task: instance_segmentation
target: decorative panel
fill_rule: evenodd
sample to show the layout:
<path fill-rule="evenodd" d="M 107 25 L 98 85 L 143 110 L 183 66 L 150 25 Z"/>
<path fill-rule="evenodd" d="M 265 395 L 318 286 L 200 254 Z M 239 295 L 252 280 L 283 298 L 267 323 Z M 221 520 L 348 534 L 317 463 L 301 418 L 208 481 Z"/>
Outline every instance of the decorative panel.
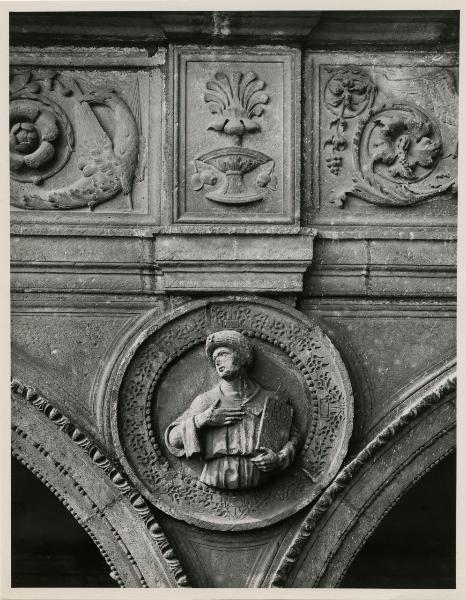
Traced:
<path fill-rule="evenodd" d="M 137 222 L 158 223 L 160 210 L 161 129 L 162 78 L 160 73 L 161 53 L 150 59 L 140 52 L 116 50 L 110 61 L 105 50 L 49 51 L 38 55 L 34 49 L 17 50 L 11 55 L 10 88 L 10 198 L 14 212 L 13 222 L 26 223 L 54 222 L 92 224 L 105 222 L 122 223 Z"/>
<path fill-rule="evenodd" d="M 457 106 L 457 70 L 454 56 L 447 54 L 379 54 L 371 55 L 330 53 L 308 56 L 307 69 L 314 86 L 307 86 L 308 127 L 311 121 L 311 102 L 314 107 L 313 121 L 314 141 L 312 169 L 309 163 L 308 188 L 313 187 L 312 198 L 317 222 L 345 222 L 358 224 L 372 222 L 412 223 L 419 226 L 429 222 L 450 224 L 456 209 L 457 146 L 458 111 Z"/>
<path fill-rule="evenodd" d="M 173 126 L 174 164 L 174 209 L 172 217 L 176 223 L 296 223 L 299 213 L 299 162 L 297 155 L 299 140 L 299 112 L 297 102 L 300 84 L 299 56 L 294 50 L 285 48 L 263 48 L 259 49 L 176 47 L 173 52 L 174 72 L 173 96 L 175 120 Z"/>

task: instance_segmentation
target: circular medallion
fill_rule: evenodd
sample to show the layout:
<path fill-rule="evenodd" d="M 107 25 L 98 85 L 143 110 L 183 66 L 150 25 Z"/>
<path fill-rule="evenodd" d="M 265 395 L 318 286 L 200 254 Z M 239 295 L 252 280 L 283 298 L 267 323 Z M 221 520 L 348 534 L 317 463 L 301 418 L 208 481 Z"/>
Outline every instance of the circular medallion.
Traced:
<path fill-rule="evenodd" d="M 417 107 L 405 105 L 397 105 L 380 110 L 372 116 L 364 128 L 360 149 L 360 156 L 361 164 L 382 180 L 397 184 L 410 184 L 419 182 L 426 178 L 436 167 L 440 154 L 442 144 L 439 130 L 426 113 Z"/>
<path fill-rule="evenodd" d="M 40 94 L 25 93 L 15 96 L 10 100 L 10 174 L 12 179 L 22 182 L 32 182 L 39 183 L 55 174 L 63 168 L 70 156 L 73 148 L 74 140 L 71 124 L 63 109 L 50 99 Z"/>
<path fill-rule="evenodd" d="M 345 455 L 352 425 L 352 394 L 348 376 L 336 349 L 320 329 L 298 312 L 273 301 L 235 297 L 193 302 L 156 321 L 139 326 L 114 370 L 113 381 L 112 429 L 119 458 L 142 493 L 159 509 L 174 517 L 199 526 L 222 530 L 239 530 L 263 527 L 289 516 L 308 504 L 336 474 Z"/>

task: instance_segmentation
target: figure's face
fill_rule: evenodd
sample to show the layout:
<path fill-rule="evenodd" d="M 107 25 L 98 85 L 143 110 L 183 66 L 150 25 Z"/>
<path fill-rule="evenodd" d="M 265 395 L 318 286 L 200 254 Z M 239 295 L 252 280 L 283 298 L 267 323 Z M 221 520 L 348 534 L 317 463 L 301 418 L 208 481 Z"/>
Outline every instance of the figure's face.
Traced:
<path fill-rule="evenodd" d="M 212 356 L 215 367 L 219 377 L 228 381 L 234 379 L 239 375 L 242 365 L 237 352 L 229 347 L 220 347 L 215 349 Z"/>

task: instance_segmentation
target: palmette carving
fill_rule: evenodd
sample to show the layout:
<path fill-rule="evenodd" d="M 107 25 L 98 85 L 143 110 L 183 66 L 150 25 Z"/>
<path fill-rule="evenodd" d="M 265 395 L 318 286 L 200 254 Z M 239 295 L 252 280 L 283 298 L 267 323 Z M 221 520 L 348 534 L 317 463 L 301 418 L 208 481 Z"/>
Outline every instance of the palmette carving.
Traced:
<path fill-rule="evenodd" d="M 95 89 L 83 94 L 77 80 L 67 79 L 56 73 L 33 75 L 29 73 L 14 72 L 12 92 L 10 99 L 10 141 L 12 181 L 11 186 L 11 202 L 14 206 L 35 210 L 73 209 L 87 206 L 91 208 L 114 197 L 121 192 L 130 197 L 140 150 L 144 153 L 144 140 L 140 144 L 138 124 L 128 105 L 112 89 Z M 71 97 L 74 102 L 74 122 L 79 134 L 77 147 L 79 178 L 69 185 L 47 190 L 31 190 L 17 185 L 14 181 L 31 182 L 36 186 L 62 169 L 69 158 L 74 144 L 74 138 L 69 118 L 57 102 L 58 92 Z M 105 105 L 112 111 L 115 126 L 112 140 L 89 107 L 93 104 Z M 137 176 L 142 179 L 144 166 Z M 22 80 L 23 84 L 18 86 L 16 79 Z M 57 86 L 51 82 L 61 82 Z"/>
<path fill-rule="evenodd" d="M 205 195 L 206 199 L 226 204 L 244 204 L 261 200 L 265 197 L 266 189 L 274 192 L 277 188 L 277 179 L 273 172 L 275 164 L 272 158 L 257 150 L 242 148 L 242 139 L 244 135 L 261 131 L 261 124 L 253 118 L 261 116 L 270 96 L 262 90 L 266 84 L 251 71 L 244 75 L 238 71 L 229 76 L 222 72 L 217 72 L 212 80 L 206 84 L 207 92 L 203 95 L 209 109 L 217 117 L 209 124 L 208 129 L 231 136 L 235 146 L 222 148 L 202 154 L 194 160 L 195 172 L 192 177 L 192 187 L 196 192 L 206 186 L 219 186 Z M 246 184 L 244 179 L 245 175 L 260 168 L 253 182 Z"/>

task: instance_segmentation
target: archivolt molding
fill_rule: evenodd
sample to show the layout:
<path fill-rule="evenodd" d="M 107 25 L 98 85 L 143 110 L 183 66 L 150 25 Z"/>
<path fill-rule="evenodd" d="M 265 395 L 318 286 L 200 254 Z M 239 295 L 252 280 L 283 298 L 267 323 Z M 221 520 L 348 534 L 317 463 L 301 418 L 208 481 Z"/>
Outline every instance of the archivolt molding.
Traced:
<path fill-rule="evenodd" d="M 13 440 L 12 447 L 13 455 L 17 458 L 45 483 L 70 511 L 95 542 L 111 569 L 111 576 L 122 586 L 154 587 L 154 583 L 148 584 L 137 565 L 137 560 L 131 553 L 116 529 L 112 527 L 105 514 L 106 509 L 115 505 L 118 498 L 125 497 L 148 532 L 150 539 L 154 542 L 160 556 L 160 570 L 164 571 L 153 576 L 160 580 L 159 585 L 166 587 L 184 587 L 190 585 L 179 561 L 176 557 L 173 549 L 157 521 L 148 503 L 127 479 L 120 465 L 109 459 L 79 428 L 72 424 L 69 418 L 51 404 L 36 388 L 24 385 L 16 379 L 12 379 L 11 386 L 14 397 L 22 399 L 39 411 L 91 459 L 93 465 L 107 475 L 116 493 L 116 497 L 102 509 L 90 497 L 79 482 L 74 479 L 68 468 L 41 444 L 30 438 L 30 447 L 35 449 L 34 456 L 23 448 L 19 441 L 32 437 L 17 424 L 12 423 L 12 429 L 16 436 Z M 61 477 L 73 482 L 73 486 L 92 504 L 92 514 L 97 516 L 105 529 L 110 530 L 119 547 L 124 548 L 127 560 L 130 564 L 130 568 L 139 580 L 137 582 L 125 580 L 105 549 L 106 543 L 98 539 L 96 535 L 72 507 L 63 486 L 63 491 L 51 479 L 46 468 L 42 468 L 37 453 L 43 458 L 50 454 L 54 464 Z"/>
<path fill-rule="evenodd" d="M 37 464 L 37 460 L 34 460 L 26 456 L 27 452 L 19 448 L 17 444 L 13 441 L 12 454 L 37 477 L 43 482 L 46 486 L 64 505 L 95 543 L 101 554 L 110 568 L 110 576 L 117 582 L 120 587 L 124 587 L 124 583 L 123 578 L 118 571 L 107 549 L 98 539 L 92 530 L 81 517 L 78 512 L 67 499 L 47 478 L 47 476 Z M 117 533 L 110 525 L 101 511 L 94 506 L 94 511 L 102 520 L 109 529 L 110 536 L 115 538 L 115 540 L 124 550 L 126 556 L 130 562 L 135 562 L 130 552 Z M 63 477 L 69 478 L 73 485 L 84 498 L 90 500 L 86 492 L 80 487 L 78 483 L 71 475 L 64 465 L 55 460 L 55 465 Z M 50 453 L 40 444 L 33 442 L 31 446 L 43 457 L 47 457 Z M 19 427 L 13 425 L 12 430 L 19 438 L 28 439 L 28 434 Z M 146 582 L 139 571 L 139 581 L 142 587 L 148 587 Z"/>
<path fill-rule="evenodd" d="M 288 549 L 269 579 L 269 587 L 286 587 L 289 575 L 305 548 L 307 542 L 312 535 L 321 520 L 336 500 L 349 487 L 350 483 L 369 461 L 384 447 L 424 414 L 428 409 L 441 402 L 448 394 L 456 389 L 456 372 L 443 378 L 412 405 L 404 411 L 386 427 L 349 463 L 342 469 L 333 482 L 321 496 L 309 512 L 294 537 Z M 442 430 L 439 435 L 445 434 L 447 430 Z M 438 461 L 434 462 L 430 468 Z"/>

